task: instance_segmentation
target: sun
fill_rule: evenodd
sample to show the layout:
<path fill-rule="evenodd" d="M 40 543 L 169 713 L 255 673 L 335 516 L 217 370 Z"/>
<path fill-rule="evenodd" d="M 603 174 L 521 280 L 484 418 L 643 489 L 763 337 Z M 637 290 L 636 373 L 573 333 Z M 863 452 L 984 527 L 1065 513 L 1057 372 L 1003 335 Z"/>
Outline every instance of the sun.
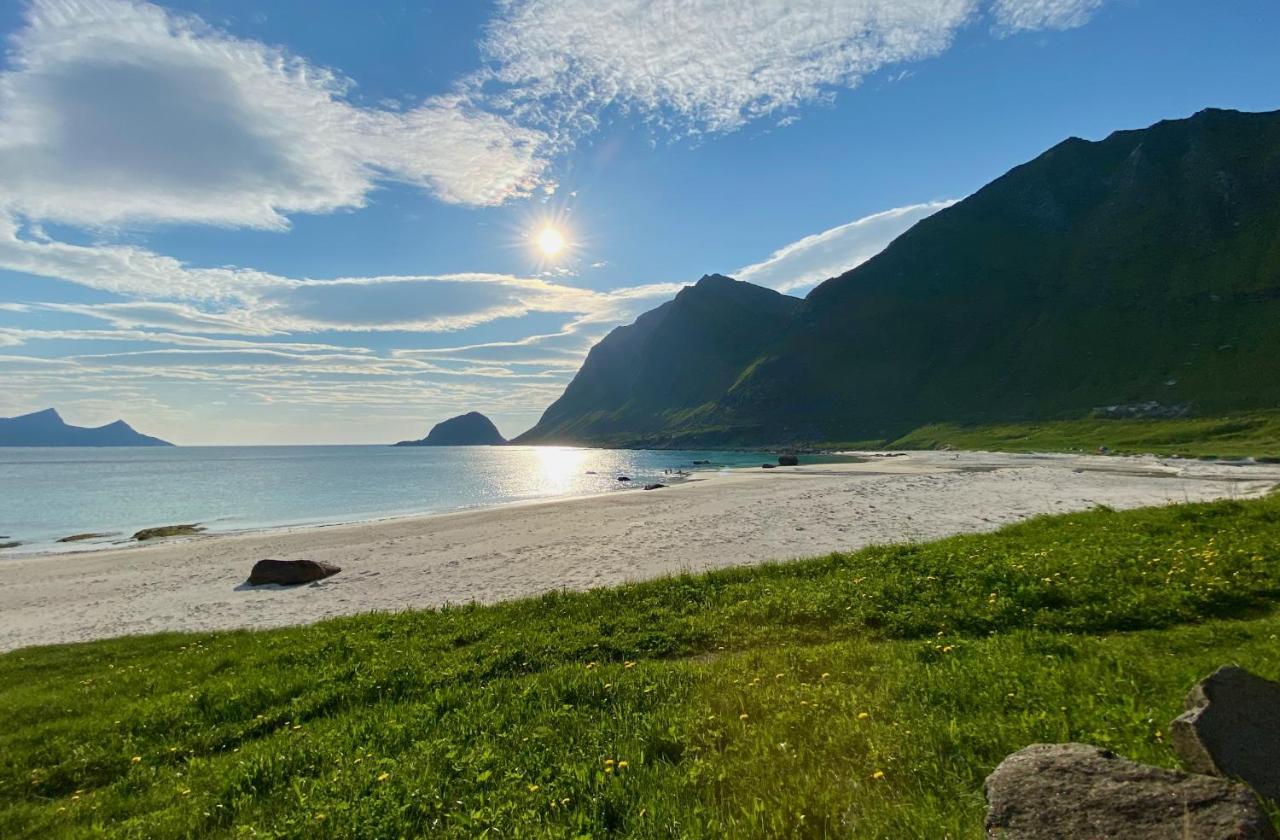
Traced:
<path fill-rule="evenodd" d="M 557 256 L 567 245 L 564 235 L 556 228 L 549 225 L 541 229 L 534 237 L 537 247 L 544 256 L 550 258 Z"/>

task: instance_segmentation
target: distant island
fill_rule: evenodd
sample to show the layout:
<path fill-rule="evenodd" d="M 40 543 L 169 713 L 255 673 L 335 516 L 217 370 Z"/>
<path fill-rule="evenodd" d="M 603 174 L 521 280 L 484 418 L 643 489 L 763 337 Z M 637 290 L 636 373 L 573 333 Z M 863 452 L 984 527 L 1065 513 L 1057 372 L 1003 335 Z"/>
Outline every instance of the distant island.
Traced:
<path fill-rule="evenodd" d="M 442 421 L 435 425 L 424 439 L 397 442 L 394 446 L 464 446 L 503 445 L 508 443 L 489 418 L 478 412 L 471 412 Z"/>
<path fill-rule="evenodd" d="M 68 447 L 72 446 L 93 447 L 174 446 L 169 442 L 137 432 L 122 419 L 100 427 L 81 427 L 67 424 L 54 408 L 10 418 L 0 418 L 0 447 Z"/>

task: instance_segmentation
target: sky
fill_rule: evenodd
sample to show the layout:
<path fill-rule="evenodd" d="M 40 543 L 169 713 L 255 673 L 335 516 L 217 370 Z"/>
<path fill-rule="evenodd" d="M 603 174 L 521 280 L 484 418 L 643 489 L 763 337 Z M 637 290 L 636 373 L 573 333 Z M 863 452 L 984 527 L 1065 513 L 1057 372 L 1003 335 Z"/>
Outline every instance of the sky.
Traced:
<path fill-rule="evenodd" d="M 409 2 L 402 0 L 173 0 L 6 0 L 0 14 L 0 417 L 56 406 L 68 422 L 91 426 L 123 418 L 140 430 L 182 444 L 383 443 L 422 436 L 439 420 L 473 409 L 486 413 L 508 437 L 527 429 L 563 390 L 594 341 L 708 273 L 722 273 L 797 295 L 871 257 L 911 225 L 1071 135 L 1089 139 L 1210 108 L 1280 109 L 1280 4 L 1272 0 L 536 0 Z"/>

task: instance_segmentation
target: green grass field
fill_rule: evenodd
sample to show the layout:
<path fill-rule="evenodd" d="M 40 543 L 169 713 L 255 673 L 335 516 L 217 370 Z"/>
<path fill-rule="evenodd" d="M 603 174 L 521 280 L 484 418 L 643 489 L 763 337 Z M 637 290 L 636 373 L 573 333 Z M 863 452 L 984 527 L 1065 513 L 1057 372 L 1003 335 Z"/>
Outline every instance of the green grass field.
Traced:
<path fill-rule="evenodd" d="M 504 605 L 349 618 L 290 630 L 154 636 L 18 651 L 0 659 L 0 837 L 288 837 L 527 836 L 981 838 L 983 778 L 1005 755 L 1032 742 L 1078 740 L 1104 745 L 1132 758 L 1174 767 L 1165 732 L 1194 681 L 1229 661 L 1280 679 L 1280 495 L 1258 500 L 1040 518 L 999 532 L 575 594 L 557 594 Z"/>
<path fill-rule="evenodd" d="M 1082 419 L 1009 424 L 968 426 L 945 424 L 925 426 L 896 439 L 864 442 L 857 446 L 842 444 L 843 448 L 952 449 L 1021 452 L 1075 451 L 1094 452 L 1100 445 L 1120 454 L 1151 454 L 1203 458 L 1253 458 L 1280 459 L 1280 411 L 1249 413 L 1228 417 L 1139 420 Z"/>

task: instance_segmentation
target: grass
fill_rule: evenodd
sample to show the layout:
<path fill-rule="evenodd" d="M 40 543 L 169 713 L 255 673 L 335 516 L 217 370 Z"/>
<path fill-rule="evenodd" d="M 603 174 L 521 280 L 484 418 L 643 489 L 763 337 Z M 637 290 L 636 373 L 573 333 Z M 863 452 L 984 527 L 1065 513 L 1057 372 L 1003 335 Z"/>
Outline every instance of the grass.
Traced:
<path fill-rule="evenodd" d="M 1088 419 L 968 426 L 952 424 L 939 424 L 922 427 L 896 439 L 860 442 L 856 448 L 937 449 L 946 448 L 1013 452 L 1072 451 L 1095 452 L 1100 445 L 1120 454 L 1150 454 L 1205 458 L 1238 458 L 1249 457 L 1280 460 L 1280 410 L 1242 414 L 1229 417 L 1135 420 Z"/>
<path fill-rule="evenodd" d="M 744 837 L 795 836 L 981 838 L 983 778 L 1005 755 L 1033 742 L 1079 740 L 1110 747 L 1134 759 L 1175 766 L 1165 733 L 1194 680 L 1231 661 L 1273 679 L 1280 677 L 1280 495 L 1258 500 L 1040 518 L 990 534 L 671 579 L 579 594 L 556 594 L 508 604 L 349 618 L 285 630 L 153 636 L 21 650 L 0 658 L 0 837 L 258 837 L 537 836 Z"/>

